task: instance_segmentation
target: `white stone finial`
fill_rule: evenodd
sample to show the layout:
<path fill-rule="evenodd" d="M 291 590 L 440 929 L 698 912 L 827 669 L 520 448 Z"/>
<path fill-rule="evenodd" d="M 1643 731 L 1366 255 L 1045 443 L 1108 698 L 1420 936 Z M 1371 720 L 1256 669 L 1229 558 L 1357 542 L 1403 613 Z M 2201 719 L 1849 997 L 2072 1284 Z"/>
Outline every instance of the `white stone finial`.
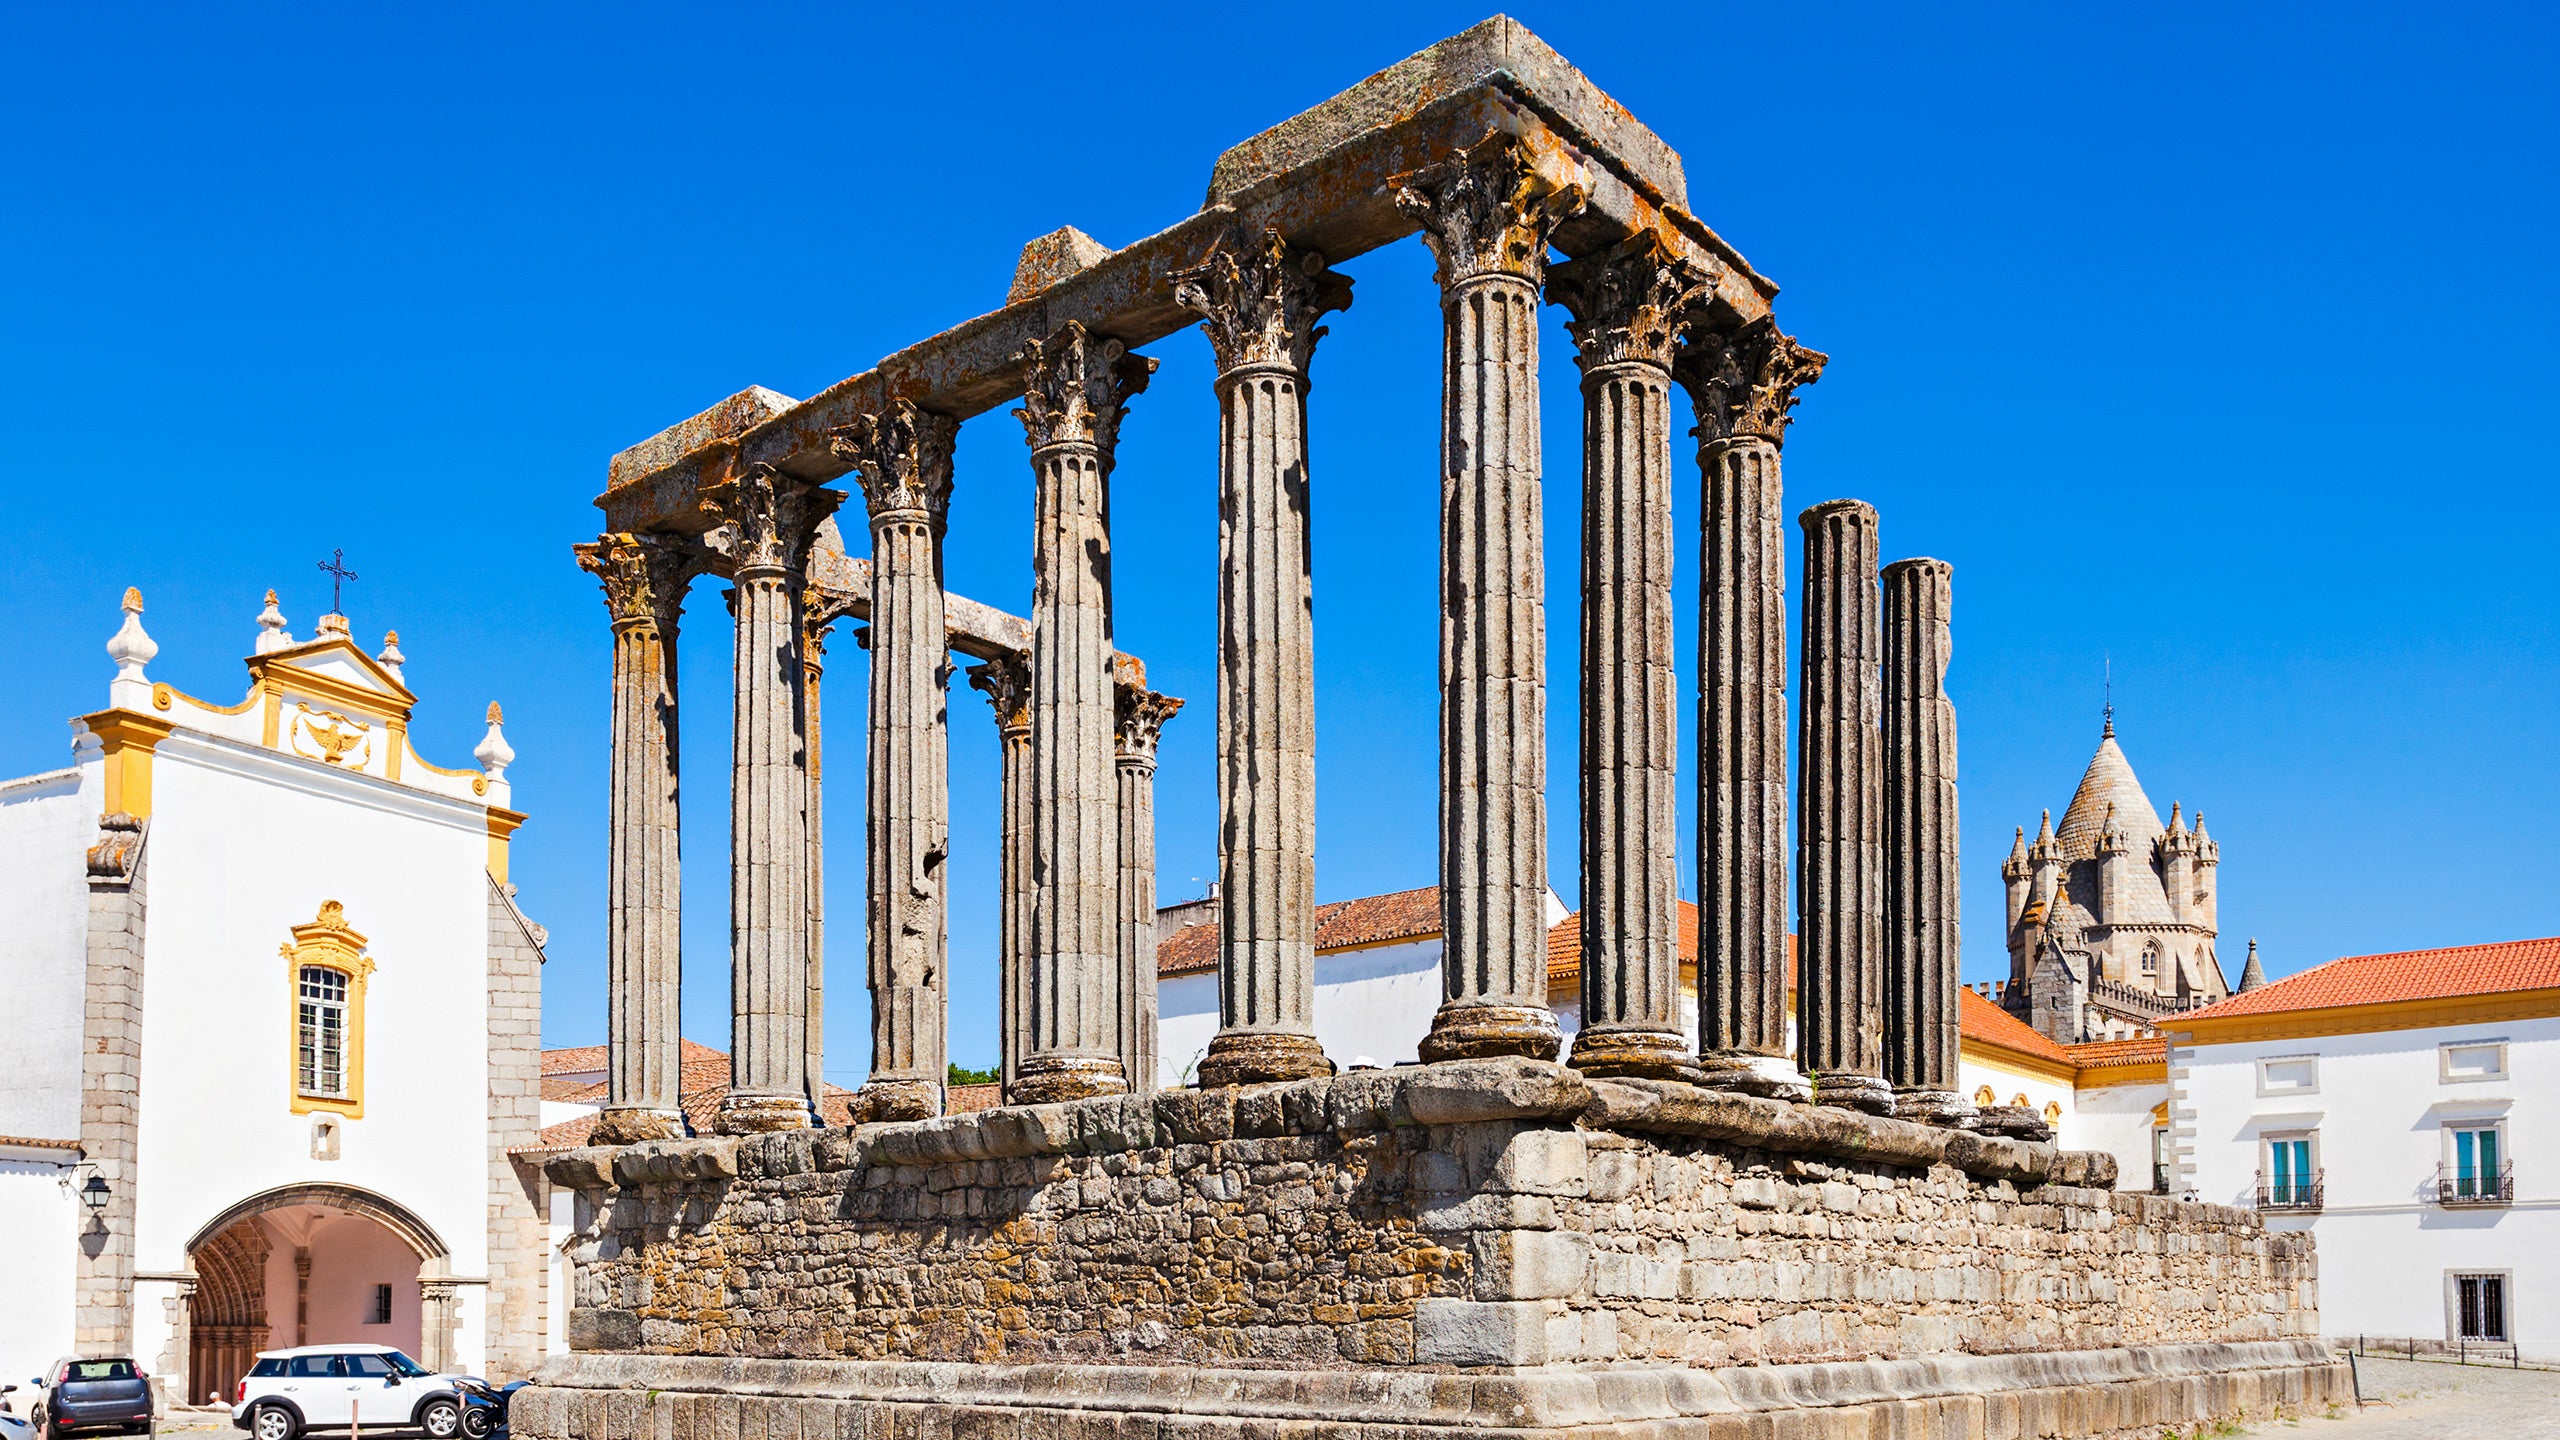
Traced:
<path fill-rule="evenodd" d="M 254 649 L 255 654 L 264 654 L 291 646 L 295 642 L 287 629 L 287 621 L 279 609 L 277 592 L 272 588 L 266 592 L 264 608 L 257 618 L 260 631 Z"/>
<path fill-rule="evenodd" d="M 121 603 L 124 618 L 120 628 L 106 644 L 107 655 L 118 665 L 116 681 L 148 685 L 144 667 L 157 653 L 158 647 L 145 631 L 140 618 L 145 605 L 137 587 L 127 587 Z"/>
<path fill-rule="evenodd" d="M 397 633 L 397 631 L 387 631 L 383 647 L 375 658 L 395 681 L 404 681 L 402 667 L 405 663 L 405 657 L 400 650 Z"/>
<path fill-rule="evenodd" d="M 506 769 L 517 756 L 504 737 L 502 729 L 502 710 L 498 703 L 492 702 L 487 711 L 488 731 L 473 753 L 489 780 L 495 782 L 503 779 Z"/>

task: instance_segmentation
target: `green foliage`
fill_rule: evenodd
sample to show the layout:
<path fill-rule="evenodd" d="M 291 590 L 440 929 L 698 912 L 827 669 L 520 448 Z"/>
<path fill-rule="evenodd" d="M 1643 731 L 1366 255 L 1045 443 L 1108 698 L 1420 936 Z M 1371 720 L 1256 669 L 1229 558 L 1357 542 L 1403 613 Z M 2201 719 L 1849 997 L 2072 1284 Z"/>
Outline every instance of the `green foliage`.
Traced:
<path fill-rule="evenodd" d="M 983 1070 L 971 1069 L 954 1062 L 947 1065 L 947 1084 L 953 1086 L 987 1084 L 997 1083 L 1000 1072 L 992 1068 Z"/>

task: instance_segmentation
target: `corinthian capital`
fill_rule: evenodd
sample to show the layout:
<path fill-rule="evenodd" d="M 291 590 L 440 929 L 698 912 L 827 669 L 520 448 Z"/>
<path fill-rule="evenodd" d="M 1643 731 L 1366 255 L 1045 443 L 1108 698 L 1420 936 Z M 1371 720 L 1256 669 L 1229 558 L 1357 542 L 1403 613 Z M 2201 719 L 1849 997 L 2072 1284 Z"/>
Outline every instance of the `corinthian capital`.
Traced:
<path fill-rule="evenodd" d="M 1121 684 L 1116 689 L 1117 730 L 1117 756 L 1122 763 L 1142 763 L 1151 767 L 1155 762 L 1162 725 L 1183 707 L 1183 700 L 1149 691 L 1135 685 Z"/>
<path fill-rule="evenodd" d="M 702 499 L 702 508 L 717 524 L 704 536 L 709 546 L 730 561 L 735 574 L 742 578 L 757 572 L 795 572 L 803 568 L 820 523 L 843 501 L 844 494 L 792 476 L 767 464 L 755 463 L 735 477 L 711 488 Z"/>
<path fill-rule="evenodd" d="M 1028 654 L 996 657 L 967 670 L 970 685 L 988 696 L 999 731 L 1027 731 L 1030 724 L 1031 673 Z"/>
<path fill-rule="evenodd" d="M 606 533 L 597 540 L 573 547 L 578 563 L 601 581 L 610 616 L 617 627 L 644 625 L 663 631 L 672 631 L 681 612 L 682 598 L 699 558 L 681 540 L 667 536 Z"/>
<path fill-rule="evenodd" d="M 1668 250 L 1657 235 L 1647 230 L 1609 250 L 1568 262 L 1550 271 L 1548 298 L 1571 312 L 1567 327 L 1577 345 L 1577 362 L 1587 374 L 1600 367 L 1636 361 L 1669 369 L 1680 333 L 1688 324 L 1692 308 L 1712 291 L 1713 275 Z"/>
<path fill-rule="evenodd" d="M 1675 361 L 1675 372 L 1690 395 L 1698 423 L 1693 432 L 1702 443 L 1734 438 L 1759 438 L 1781 446 L 1799 388 L 1817 381 L 1829 358 L 1780 333 L 1772 319 L 1764 317 L 1736 330 L 1714 331 L 1701 326 L 1691 327 Z"/>
<path fill-rule="evenodd" d="M 1023 406 L 1012 412 L 1024 425 L 1028 441 L 1035 450 L 1066 443 L 1092 443 L 1107 459 L 1115 449 L 1117 428 L 1131 398 L 1144 390 L 1158 362 L 1129 352 L 1119 340 L 1090 334 L 1081 323 L 1071 321 L 1045 340 L 1030 341 L 1015 359 L 1027 366 Z"/>
<path fill-rule="evenodd" d="M 1315 323 L 1326 312 L 1347 309 L 1351 302 L 1351 279 L 1328 269 L 1320 253 L 1289 246 L 1274 226 L 1266 226 L 1257 241 L 1230 234 L 1197 266 L 1174 272 L 1175 301 L 1183 310 L 1200 317 L 1221 373 L 1249 365 L 1287 366 L 1303 372 L 1325 328 Z"/>
<path fill-rule="evenodd" d="M 1395 208 L 1421 225 L 1423 237 L 1436 256 L 1438 280 L 1444 289 L 1489 274 L 1506 274 L 1537 283 L 1543 273 L 1549 240 L 1558 225 L 1583 209 L 1587 196 L 1579 185 L 1558 185 L 1538 173 L 1518 137 L 1497 131 L 1470 148 L 1453 150 L 1446 161 L 1396 178 L 1392 183 Z"/>
<path fill-rule="evenodd" d="M 899 397 L 886 411 L 861 415 L 830 434 L 831 452 L 853 468 L 875 522 L 924 517 L 937 534 L 944 529 L 953 481 L 953 450 L 958 422 L 950 417 L 921 409 L 910 400 Z"/>

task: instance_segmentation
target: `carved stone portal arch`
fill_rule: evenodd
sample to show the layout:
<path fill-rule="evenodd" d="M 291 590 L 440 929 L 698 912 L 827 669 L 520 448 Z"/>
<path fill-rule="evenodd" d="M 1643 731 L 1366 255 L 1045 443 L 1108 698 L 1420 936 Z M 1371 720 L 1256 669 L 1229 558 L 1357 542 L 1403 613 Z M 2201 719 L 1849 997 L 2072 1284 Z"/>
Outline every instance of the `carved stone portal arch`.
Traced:
<path fill-rule="evenodd" d="M 261 1215 L 297 1207 L 316 1207 L 366 1219 L 389 1231 L 418 1256 L 423 1305 L 424 1364 L 440 1369 L 451 1360 L 454 1326 L 453 1285 L 442 1280 L 449 1268 L 449 1249 L 433 1228 L 407 1207 L 378 1194 L 340 1183 L 310 1182 L 272 1188 L 237 1202 L 206 1222 L 187 1243 L 187 1255 L 196 1280 L 188 1301 L 186 1395 L 190 1402 L 227 1401 L 259 1351 L 268 1347 L 273 1331 L 267 1304 L 267 1269 L 274 1243 Z"/>

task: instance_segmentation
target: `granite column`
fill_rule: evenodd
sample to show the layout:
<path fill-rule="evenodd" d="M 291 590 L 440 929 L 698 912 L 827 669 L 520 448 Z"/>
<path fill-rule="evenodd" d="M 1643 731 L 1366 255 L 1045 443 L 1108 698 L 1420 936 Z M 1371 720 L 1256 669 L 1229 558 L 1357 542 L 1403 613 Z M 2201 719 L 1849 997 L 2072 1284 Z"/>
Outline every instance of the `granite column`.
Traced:
<path fill-rule="evenodd" d="M 882 412 L 861 416 L 832 435 L 833 452 L 853 468 L 869 508 L 872 550 L 866 859 L 868 877 L 866 967 L 872 1014 L 872 1068 L 853 1106 L 864 1121 L 913 1120 L 941 1113 L 946 1069 L 948 787 L 947 638 L 942 563 L 957 422 L 899 399 Z"/>
<path fill-rule="evenodd" d="M 1555 225 L 1581 207 L 1581 194 L 1538 176 L 1515 136 L 1497 134 L 1399 182 L 1395 204 L 1418 223 L 1436 258 L 1444 320 L 1441 509 L 1440 887 L 1443 999 L 1419 1051 L 1425 1061 L 1514 1054 L 1553 1059 L 1561 1042 L 1547 998 L 1544 607 L 1542 485 L 1538 387 L 1538 310 L 1548 242 Z"/>
<path fill-rule="evenodd" d="M 1029 1054 L 1029 946 L 1033 889 L 1031 862 L 1030 659 L 1024 654 L 994 658 L 969 670 L 970 684 L 988 696 L 994 715 L 1000 746 L 999 904 L 998 912 L 1000 1075 L 1004 1095 L 1011 1096 L 1021 1058 Z"/>
<path fill-rule="evenodd" d="M 1158 746 L 1163 726 L 1184 702 L 1125 683 L 1118 687 L 1117 800 L 1119 866 L 1117 982 L 1115 988 L 1118 1053 L 1130 1093 L 1149 1094 L 1158 1090 L 1157 1001 L 1155 953 L 1156 849 L 1153 798 Z"/>
<path fill-rule="evenodd" d="M 806 558 L 818 527 L 844 496 L 763 464 L 750 464 L 706 498 L 720 524 L 707 538 L 731 565 L 735 643 L 731 802 L 732 1082 L 717 1119 L 724 1134 L 807 1127 L 806 1014 L 809 969 L 806 730 L 802 611 Z"/>
<path fill-rule="evenodd" d="M 607 995 L 607 1103 L 594 1131 L 595 1144 L 622 1144 L 681 1135 L 678 1010 L 681 979 L 677 674 L 675 648 L 683 595 L 695 563 L 680 541 L 653 535 L 609 534 L 575 549 L 580 565 L 596 575 L 604 587 L 614 637 L 609 755 Z"/>
<path fill-rule="evenodd" d="M 1692 400 L 1701 488 L 1696 741 L 1696 853 L 1699 917 L 1699 1059 L 1702 1083 L 1799 1098 L 1805 1092 L 1788 1056 L 1787 770 L 1785 544 L 1780 452 L 1796 389 L 1817 379 L 1827 357 L 1802 347 L 1766 319 L 1733 329 L 1701 314 L 1689 328 L 1673 370 Z"/>
<path fill-rule="evenodd" d="M 1033 1104 L 1118 1093 L 1124 1089 L 1111 1004 L 1118 967 L 1118 855 L 1108 482 L 1117 431 L 1128 400 L 1143 389 L 1155 363 L 1073 322 L 1025 350 L 1025 403 L 1017 412 L 1030 442 L 1035 480 L 1035 543 L 1031 715 L 1033 899 L 1030 988 L 1031 1048 L 1018 1064 L 1013 1099 Z"/>
<path fill-rule="evenodd" d="M 1177 304 L 1200 317 L 1215 354 L 1220 415 L 1220 562 L 1218 688 L 1218 782 L 1221 818 L 1220 1029 L 1197 1068 L 1203 1087 L 1292 1079 L 1332 1072 L 1314 1032 L 1314 719 L 1308 470 L 1304 442 L 1307 372 L 1324 312 L 1348 306 L 1351 281 L 1327 269 L 1319 254 L 1287 245 L 1276 228 L 1228 236 L 1201 264 L 1175 275 Z"/>
<path fill-rule="evenodd" d="M 1673 637 L 1671 508 L 1668 421 L 1674 344 L 1703 279 L 1647 233 L 1609 251 L 1556 268 L 1549 294 L 1570 309 L 1584 396 L 1581 741 L 1582 793 L 1582 1022 L 1570 1059 L 1591 1073 L 1668 1076 L 1693 1074 L 1693 1050 L 1680 1018 L 1676 807 L 1677 689 Z"/>
<path fill-rule="evenodd" d="M 1813 1081 L 1815 1101 L 1889 1114 L 1893 1092 L 1883 1079 L 1884 898 L 1883 891 L 1883 783 L 1876 512 L 1861 501 L 1834 499 L 1803 511 L 1804 579 L 1797 884 L 1801 957 L 1799 1001 L 1802 1068 Z"/>
<path fill-rule="evenodd" d="M 1943 1124 L 1964 1124 L 1974 1109 L 1957 1089 L 1958 1049 L 1959 901 L 1956 715 L 1943 685 L 1951 646 L 1951 565 L 1921 557 L 1896 562 L 1882 570 L 1884 627 L 1885 930 L 1886 948 L 1884 1010 L 1885 1074 L 1894 1088 L 1896 1115 Z"/>

